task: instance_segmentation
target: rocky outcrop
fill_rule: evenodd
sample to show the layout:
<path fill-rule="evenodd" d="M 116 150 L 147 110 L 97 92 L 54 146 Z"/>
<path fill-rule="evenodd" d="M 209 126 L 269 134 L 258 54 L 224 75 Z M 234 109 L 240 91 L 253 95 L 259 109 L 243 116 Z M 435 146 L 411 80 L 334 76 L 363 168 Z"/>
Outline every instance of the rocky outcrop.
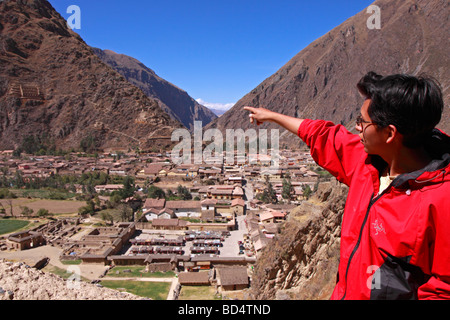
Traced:
<path fill-rule="evenodd" d="M 339 253 L 341 221 L 346 199 L 348 188 L 335 180 L 324 182 L 320 184 L 318 190 L 310 200 L 305 201 L 290 214 L 289 220 L 283 224 L 281 233 L 267 246 L 263 250 L 257 260 L 252 278 L 250 294 L 254 299 L 328 299 L 334 287 L 339 258 Z"/>
<path fill-rule="evenodd" d="M 0 300 L 140 300 L 142 297 L 127 293 L 99 286 L 99 285 L 78 281 L 66 280 L 56 275 L 35 269 L 22 262 L 10 262 L 0 258 Z"/>

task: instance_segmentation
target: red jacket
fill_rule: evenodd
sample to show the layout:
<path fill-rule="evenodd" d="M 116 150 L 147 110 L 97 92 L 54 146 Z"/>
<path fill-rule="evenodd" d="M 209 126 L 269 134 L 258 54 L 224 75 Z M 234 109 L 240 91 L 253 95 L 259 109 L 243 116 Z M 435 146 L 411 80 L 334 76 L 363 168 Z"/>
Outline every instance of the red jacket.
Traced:
<path fill-rule="evenodd" d="M 343 126 L 320 120 L 304 120 L 299 128 L 298 135 L 310 147 L 313 159 L 321 166 L 329 171 L 341 182 L 349 186 L 349 190 L 342 222 L 341 237 L 340 260 L 337 283 L 332 295 L 332 299 L 450 299 L 450 137 L 435 129 L 432 140 L 427 144 L 428 150 L 435 160 L 422 170 L 398 176 L 384 192 L 378 195 L 380 174 L 387 164 L 378 156 L 371 156 L 365 153 L 359 136 L 351 133 Z"/>

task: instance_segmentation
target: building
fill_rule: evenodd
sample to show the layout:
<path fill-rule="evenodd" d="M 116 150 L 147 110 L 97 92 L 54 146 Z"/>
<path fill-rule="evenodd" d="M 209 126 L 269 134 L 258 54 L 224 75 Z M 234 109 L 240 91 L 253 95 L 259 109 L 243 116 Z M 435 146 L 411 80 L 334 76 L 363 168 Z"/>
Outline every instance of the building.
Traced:
<path fill-rule="evenodd" d="M 28 230 L 29 231 L 25 231 L 14 233 L 8 236 L 7 241 L 7 248 L 14 250 L 24 250 L 34 248 L 46 244 L 46 241 L 42 233 Z"/>
<path fill-rule="evenodd" d="M 106 192 L 110 192 L 117 191 L 121 189 L 123 189 L 124 186 L 120 184 L 109 184 L 105 185 L 98 185 L 93 188 L 95 188 L 95 192 L 99 193 L 103 191 Z"/>
<path fill-rule="evenodd" d="M 164 230 L 183 230 L 187 229 L 187 221 L 176 219 L 155 219 L 153 220 L 152 221 L 152 227 L 153 229 Z"/>
<path fill-rule="evenodd" d="M 271 210 L 269 211 L 264 211 L 264 212 L 260 214 L 260 220 L 263 224 L 276 223 L 282 222 L 285 221 L 286 217 L 286 212 L 273 211 Z"/>
<path fill-rule="evenodd" d="M 108 256 L 118 253 L 133 235 L 136 229 L 135 223 L 121 223 L 114 227 L 102 227 L 94 229 L 88 234 L 84 236 L 81 240 L 77 240 L 67 244 L 66 248 L 61 256 L 61 260 L 81 259 L 83 263 L 97 263 L 108 264 Z"/>
<path fill-rule="evenodd" d="M 210 281 L 209 272 L 204 271 L 202 272 L 185 272 L 179 273 L 178 278 L 178 280 L 181 285 L 194 286 L 208 286 L 210 285 Z"/>
<path fill-rule="evenodd" d="M 199 218 L 201 215 L 201 201 L 192 200 L 186 201 L 180 200 L 176 200 L 174 201 L 166 201 L 166 205 L 165 208 L 170 209 L 171 209 L 178 218 L 184 217 L 191 218 Z"/>
<path fill-rule="evenodd" d="M 216 266 L 216 272 L 217 286 L 221 288 L 221 289 L 225 291 L 236 290 L 242 290 L 249 287 L 249 278 L 247 272 L 247 266 Z"/>
<path fill-rule="evenodd" d="M 237 199 L 233 199 L 231 203 L 231 207 L 235 215 L 240 216 L 245 215 L 246 213 L 246 206 L 245 201 L 241 198 L 235 198 Z"/>

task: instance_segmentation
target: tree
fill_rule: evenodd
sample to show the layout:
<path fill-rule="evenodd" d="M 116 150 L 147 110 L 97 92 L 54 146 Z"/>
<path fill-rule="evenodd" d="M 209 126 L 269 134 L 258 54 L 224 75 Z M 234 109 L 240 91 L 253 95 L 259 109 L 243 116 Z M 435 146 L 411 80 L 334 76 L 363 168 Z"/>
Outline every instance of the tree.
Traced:
<path fill-rule="evenodd" d="M 49 211 L 46 209 L 42 208 L 38 210 L 37 215 L 39 217 L 45 217 L 49 215 Z"/>
<path fill-rule="evenodd" d="M 110 204 L 112 208 L 114 208 L 121 202 L 122 198 L 118 193 L 113 193 L 110 197 Z"/>
<path fill-rule="evenodd" d="M 278 201 L 275 190 L 274 190 L 273 186 L 270 181 L 268 176 L 265 177 L 266 183 L 267 188 L 263 191 L 263 195 L 261 200 L 266 203 L 269 203 L 276 204 Z"/>
<path fill-rule="evenodd" d="M 292 185 L 291 181 L 290 176 L 287 176 L 287 177 L 283 179 L 282 188 L 282 198 L 285 199 L 290 200 L 292 189 Z"/>
<path fill-rule="evenodd" d="M 21 170 L 17 170 L 15 174 L 15 179 L 14 183 L 17 188 L 21 188 L 26 185 L 25 184 L 22 174 Z"/>
<path fill-rule="evenodd" d="M 79 208 L 78 213 L 82 216 L 92 214 L 96 213 L 95 212 L 95 206 L 94 202 L 90 199 L 91 200 L 87 200 L 86 203 L 88 205 Z"/>
<path fill-rule="evenodd" d="M 121 221 L 126 222 L 132 221 L 133 217 L 133 211 L 131 207 L 126 204 L 120 204 L 118 207 L 120 213 L 121 219 Z"/>
<path fill-rule="evenodd" d="M 20 206 L 20 207 L 22 210 L 21 214 L 24 216 L 28 217 L 33 215 L 34 211 L 34 210 L 28 207 L 24 206 Z"/>
<path fill-rule="evenodd" d="M 130 176 L 126 176 L 124 179 L 123 184 L 124 187 L 121 190 L 122 199 L 125 199 L 129 197 L 133 196 L 133 195 L 135 191 L 134 179 L 131 177 Z"/>
<path fill-rule="evenodd" d="M 80 142 L 80 148 L 83 152 L 90 153 L 91 153 L 97 150 L 97 147 L 95 139 L 90 133 L 89 135 L 83 138 Z"/>
<path fill-rule="evenodd" d="M 149 198 L 156 199 L 165 199 L 166 195 L 164 191 L 160 188 L 152 185 L 148 190 L 148 192 L 147 194 Z"/>
<path fill-rule="evenodd" d="M 28 154 L 33 154 L 39 150 L 41 145 L 38 138 L 32 135 L 29 135 L 24 138 L 20 147 L 21 150 Z"/>
<path fill-rule="evenodd" d="M 304 187 L 303 185 L 303 196 L 307 199 L 309 199 L 310 195 L 311 197 L 312 191 L 309 185 L 305 185 Z"/>
<path fill-rule="evenodd" d="M 183 200 L 191 200 L 192 198 L 192 196 L 188 189 L 184 186 L 180 185 L 179 184 L 177 188 L 178 196 Z"/>
<path fill-rule="evenodd" d="M 102 211 L 101 213 L 101 217 L 105 222 L 108 221 L 109 221 L 111 225 L 114 223 L 114 219 L 112 214 L 108 212 Z"/>

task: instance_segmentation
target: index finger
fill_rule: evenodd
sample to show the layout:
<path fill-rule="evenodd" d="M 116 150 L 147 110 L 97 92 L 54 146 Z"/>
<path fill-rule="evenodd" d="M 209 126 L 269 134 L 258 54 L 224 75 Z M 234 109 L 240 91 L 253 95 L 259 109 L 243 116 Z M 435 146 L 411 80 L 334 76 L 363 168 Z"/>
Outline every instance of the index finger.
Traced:
<path fill-rule="evenodd" d="M 248 110 L 249 111 L 254 112 L 254 111 L 256 108 L 248 106 L 244 106 L 244 110 Z"/>

